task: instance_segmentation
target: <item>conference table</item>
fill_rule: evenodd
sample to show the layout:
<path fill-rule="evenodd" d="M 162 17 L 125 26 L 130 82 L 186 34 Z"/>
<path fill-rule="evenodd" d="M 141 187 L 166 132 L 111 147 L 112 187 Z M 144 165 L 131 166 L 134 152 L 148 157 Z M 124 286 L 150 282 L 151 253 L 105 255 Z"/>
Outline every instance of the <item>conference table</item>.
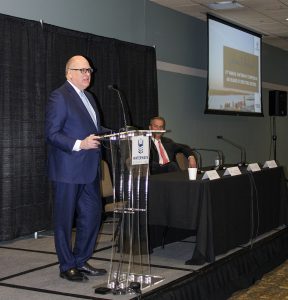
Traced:
<path fill-rule="evenodd" d="M 232 249 L 248 242 L 252 243 L 257 236 L 272 230 L 288 222 L 288 203 L 286 179 L 282 167 L 262 169 L 257 172 L 249 172 L 241 168 L 241 175 L 233 176 L 223 176 L 223 171 L 218 171 L 220 178 L 214 180 L 202 179 L 203 174 L 197 175 L 197 180 L 189 180 L 187 171 L 182 171 L 149 176 L 148 224 L 149 222 L 150 248 L 152 249 L 162 244 L 164 235 L 168 236 L 165 243 L 177 241 L 192 235 L 196 235 L 196 244 L 193 254 L 186 264 L 200 265 L 206 262 L 214 262 L 216 255 L 223 254 Z"/>

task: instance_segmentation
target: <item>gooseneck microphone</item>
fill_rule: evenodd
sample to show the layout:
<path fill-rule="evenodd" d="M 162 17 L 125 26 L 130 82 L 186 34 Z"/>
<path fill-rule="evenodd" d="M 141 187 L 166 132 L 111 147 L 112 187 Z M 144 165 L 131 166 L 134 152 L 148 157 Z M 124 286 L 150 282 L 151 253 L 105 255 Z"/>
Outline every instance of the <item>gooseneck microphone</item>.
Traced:
<path fill-rule="evenodd" d="M 215 169 L 219 169 L 219 170 L 223 169 L 224 159 L 224 155 L 222 151 L 222 150 L 215 149 L 203 148 L 195 148 L 197 149 L 192 149 L 197 152 L 198 151 L 205 151 L 218 153 L 217 154 L 219 161 L 219 165 L 215 167 Z M 201 162 L 202 164 L 202 159 Z"/>
<path fill-rule="evenodd" d="M 128 131 L 128 129 L 126 115 L 122 99 L 121 94 L 117 86 L 118 85 L 112 84 L 114 85 L 108 85 L 108 89 L 112 90 L 116 92 L 117 92 L 118 98 L 119 98 L 122 110 L 125 131 Z"/>
<path fill-rule="evenodd" d="M 235 147 L 240 150 L 241 154 L 241 160 L 239 164 L 237 165 L 241 166 L 245 166 L 246 164 L 246 152 L 245 148 L 228 139 L 224 138 L 224 137 L 219 135 L 218 137 L 217 135 L 217 138 L 222 140 Z"/>

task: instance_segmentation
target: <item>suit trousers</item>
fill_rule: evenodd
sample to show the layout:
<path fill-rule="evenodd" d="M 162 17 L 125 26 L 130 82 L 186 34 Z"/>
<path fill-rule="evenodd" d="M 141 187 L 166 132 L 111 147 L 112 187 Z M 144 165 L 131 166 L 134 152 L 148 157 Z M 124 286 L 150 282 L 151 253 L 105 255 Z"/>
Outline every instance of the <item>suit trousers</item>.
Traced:
<path fill-rule="evenodd" d="M 98 174 L 96 179 L 92 183 L 86 184 L 72 184 L 68 183 L 54 182 L 54 232 L 55 246 L 60 266 L 60 271 L 64 272 L 73 267 L 82 267 L 87 260 L 92 256 L 100 226 L 102 211 L 102 202 L 100 192 Z M 76 226 L 76 235 L 74 245 L 72 248 L 72 228 L 74 223 Z"/>

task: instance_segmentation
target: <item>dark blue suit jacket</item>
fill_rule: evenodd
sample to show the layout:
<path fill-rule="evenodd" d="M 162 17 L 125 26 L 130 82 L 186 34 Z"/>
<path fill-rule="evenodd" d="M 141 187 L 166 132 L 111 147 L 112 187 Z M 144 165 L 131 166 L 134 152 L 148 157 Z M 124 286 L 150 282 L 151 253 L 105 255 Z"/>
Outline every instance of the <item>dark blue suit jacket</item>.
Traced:
<path fill-rule="evenodd" d="M 92 182 L 95 178 L 97 174 L 101 157 L 101 148 L 88 150 L 72 151 L 74 145 L 77 139 L 82 140 L 91 134 L 96 134 L 105 131 L 100 124 L 99 119 L 99 113 L 92 95 L 85 91 L 85 93 L 95 111 L 98 123 L 96 127 L 80 97 L 70 83 L 66 81 L 61 87 L 53 91 L 50 96 L 48 101 L 46 115 L 46 138 L 48 145 L 48 170 L 49 178 L 53 181 L 78 184 L 83 184 Z"/>

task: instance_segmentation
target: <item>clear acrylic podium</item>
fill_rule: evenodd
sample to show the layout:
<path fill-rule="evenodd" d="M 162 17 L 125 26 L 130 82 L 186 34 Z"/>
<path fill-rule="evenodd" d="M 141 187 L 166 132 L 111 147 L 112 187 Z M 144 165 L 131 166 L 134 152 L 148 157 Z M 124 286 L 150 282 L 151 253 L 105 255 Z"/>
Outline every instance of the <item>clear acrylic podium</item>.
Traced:
<path fill-rule="evenodd" d="M 112 159 L 113 189 L 113 202 L 114 206 L 113 217 L 113 232 L 111 258 L 108 280 L 107 286 L 112 289 L 113 294 L 125 294 L 131 292 L 131 286 L 136 284 L 142 289 L 153 285 L 165 279 L 160 276 L 153 276 L 151 273 L 148 237 L 148 218 L 147 213 L 148 193 L 149 157 L 151 137 L 153 130 L 132 130 L 104 136 L 109 141 Z"/>

